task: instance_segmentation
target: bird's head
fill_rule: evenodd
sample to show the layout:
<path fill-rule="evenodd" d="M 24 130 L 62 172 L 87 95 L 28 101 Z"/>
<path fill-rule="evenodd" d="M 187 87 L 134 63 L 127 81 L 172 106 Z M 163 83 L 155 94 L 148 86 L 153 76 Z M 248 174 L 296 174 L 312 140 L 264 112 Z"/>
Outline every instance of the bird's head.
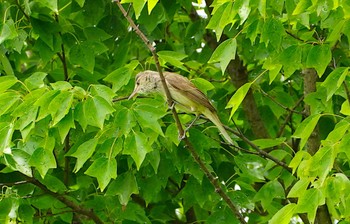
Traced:
<path fill-rule="evenodd" d="M 128 99 L 132 99 L 135 95 L 140 94 L 148 94 L 158 92 L 160 91 L 161 85 L 159 76 L 158 72 L 147 70 L 148 71 L 141 72 L 136 75 L 135 82 L 135 86 L 133 91 L 129 97 Z"/>

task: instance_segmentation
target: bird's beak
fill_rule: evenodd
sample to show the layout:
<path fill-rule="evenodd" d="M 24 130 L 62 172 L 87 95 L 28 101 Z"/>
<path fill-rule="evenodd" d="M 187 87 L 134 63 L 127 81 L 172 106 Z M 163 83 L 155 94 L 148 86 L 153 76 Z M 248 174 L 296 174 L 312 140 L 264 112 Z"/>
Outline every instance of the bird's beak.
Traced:
<path fill-rule="evenodd" d="M 131 94 L 128 98 L 128 100 L 129 100 L 135 96 L 136 96 L 139 90 L 139 86 L 136 86 Z"/>

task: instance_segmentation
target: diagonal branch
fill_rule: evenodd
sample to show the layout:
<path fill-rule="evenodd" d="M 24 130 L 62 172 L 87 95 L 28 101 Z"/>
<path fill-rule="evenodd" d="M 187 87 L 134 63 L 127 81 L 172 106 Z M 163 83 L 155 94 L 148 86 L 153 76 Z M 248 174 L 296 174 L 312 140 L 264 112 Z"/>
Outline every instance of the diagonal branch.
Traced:
<path fill-rule="evenodd" d="M 93 210 L 84 208 L 78 205 L 72 201 L 68 199 L 63 195 L 52 191 L 46 187 L 46 186 L 36 179 L 25 176 L 27 182 L 28 182 L 38 187 L 46 193 L 50 195 L 63 203 L 70 208 L 75 212 L 83 215 L 91 219 L 96 223 L 99 224 L 103 224 L 103 221 L 95 214 Z"/>
<path fill-rule="evenodd" d="M 180 136 L 184 136 L 183 140 L 187 148 L 191 154 L 194 159 L 200 167 L 200 168 L 205 174 L 213 186 L 214 186 L 215 190 L 223 199 L 242 224 L 246 224 L 244 218 L 237 207 L 233 203 L 230 197 L 226 193 L 219 182 L 217 177 L 212 174 L 200 158 L 199 154 L 196 151 L 185 134 L 184 135 L 184 130 L 180 121 L 177 113 L 175 107 L 172 106 L 174 102 L 168 88 L 156 53 L 155 44 L 150 42 L 149 40 L 141 31 L 128 14 L 121 4 L 119 0 L 115 0 L 120 10 L 131 26 L 135 32 L 142 40 L 151 52 L 155 61 L 156 66 L 160 76 L 162 83 L 164 89 L 167 97 L 167 102 L 172 111 L 173 116 L 177 126 Z"/>

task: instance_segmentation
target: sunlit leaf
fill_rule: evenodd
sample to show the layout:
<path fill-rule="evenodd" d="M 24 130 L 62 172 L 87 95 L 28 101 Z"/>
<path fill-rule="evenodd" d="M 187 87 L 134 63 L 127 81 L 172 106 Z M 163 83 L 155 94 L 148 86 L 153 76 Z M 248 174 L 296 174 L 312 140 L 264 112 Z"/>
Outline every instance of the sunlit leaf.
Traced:
<path fill-rule="evenodd" d="M 249 90 L 252 84 L 253 83 L 246 83 L 238 89 L 234 95 L 232 96 L 227 105 L 226 108 L 232 108 L 230 116 L 230 118 L 232 117 L 242 102 Z"/>
<path fill-rule="evenodd" d="M 222 73 L 224 73 L 230 61 L 234 59 L 236 54 L 237 42 L 235 38 L 231 38 L 223 42 L 216 48 L 208 62 L 209 63 L 214 63 L 219 62 Z"/>
<path fill-rule="evenodd" d="M 301 139 L 300 144 L 300 148 L 303 148 L 305 145 L 312 132 L 316 126 L 321 116 L 321 114 L 314 114 L 305 119 L 297 128 L 293 135 L 295 138 L 299 138 Z"/>
<path fill-rule="evenodd" d="M 327 101 L 331 98 L 336 91 L 341 85 L 345 79 L 348 73 L 349 69 L 349 67 L 338 67 L 330 73 L 327 77 L 324 82 L 322 82 L 321 86 L 324 86 L 327 90 Z"/>
<path fill-rule="evenodd" d="M 295 212 L 297 205 L 293 203 L 289 204 L 288 204 L 281 209 L 273 216 L 269 222 L 269 224 L 289 224 Z"/>

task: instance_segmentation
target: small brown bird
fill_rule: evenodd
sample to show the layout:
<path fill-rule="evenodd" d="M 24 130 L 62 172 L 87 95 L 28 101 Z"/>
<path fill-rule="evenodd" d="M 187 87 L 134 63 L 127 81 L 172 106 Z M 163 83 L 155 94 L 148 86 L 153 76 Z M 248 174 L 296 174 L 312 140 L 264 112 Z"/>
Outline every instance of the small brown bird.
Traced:
<path fill-rule="evenodd" d="M 202 114 L 215 124 L 228 143 L 233 144 L 233 142 L 229 135 L 226 131 L 217 115 L 216 110 L 204 94 L 190 82 L 187 78 L 175 73 L 168 72 L 164 72 L 164 76 L 171 95 L 176 104 L 175 104 L 177 108 L 186 112 L 194 113 L 197 117 Z M 129 99 L 133 98 L 137 93 L 144 94 L 159 93 L 166 99 L 166 95 L 158 72 L 147 70 L 148 71 L 141 72 L 136 75 L 135 82 L 135 87 L 132 93 L 129 97 Z"/>

